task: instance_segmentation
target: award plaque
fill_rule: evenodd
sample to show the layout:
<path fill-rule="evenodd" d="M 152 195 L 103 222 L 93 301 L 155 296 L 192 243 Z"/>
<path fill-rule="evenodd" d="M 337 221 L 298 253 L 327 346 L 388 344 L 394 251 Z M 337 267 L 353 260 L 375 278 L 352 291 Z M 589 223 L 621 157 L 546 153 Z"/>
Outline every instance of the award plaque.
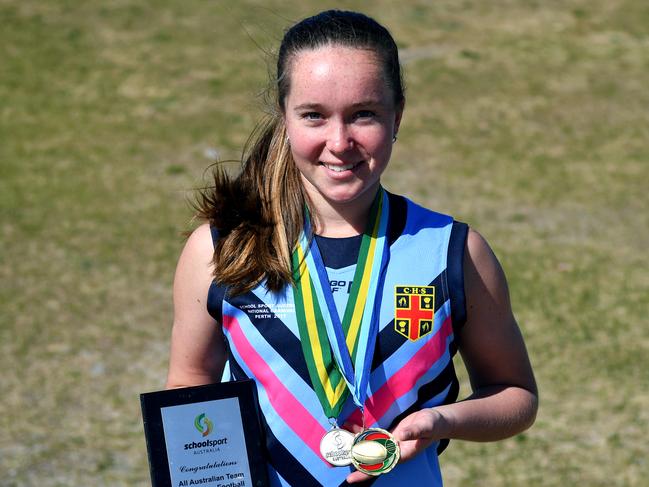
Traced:
<path fill-rule="evenodd" d="M 190 487 L 195 485 L 215 487 L 267 487 L 268 482 L 256 390 L 253 380 L 246 380 L 146 393 L 140 395 L 151 477 L 153 487 Z"/>

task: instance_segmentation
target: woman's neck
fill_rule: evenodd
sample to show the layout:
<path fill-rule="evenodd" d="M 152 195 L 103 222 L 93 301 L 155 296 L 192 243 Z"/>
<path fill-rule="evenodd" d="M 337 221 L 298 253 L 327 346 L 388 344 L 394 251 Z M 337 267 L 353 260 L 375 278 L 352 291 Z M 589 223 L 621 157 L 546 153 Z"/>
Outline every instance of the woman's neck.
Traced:
<path fill-rule="evenodd" d="M 357 198 L 351 201 L 342 203 L 332 202 L 324 198 L 319 194 L 310 197 L 315 213 L 314 229 L 316 234 L 321 236 L 338 238 L 358 235 L 364 232 L 366 227 L 373 201 L 380 186 L 377 185 L 376 189 L 371 189 L 366 191 Z"/>

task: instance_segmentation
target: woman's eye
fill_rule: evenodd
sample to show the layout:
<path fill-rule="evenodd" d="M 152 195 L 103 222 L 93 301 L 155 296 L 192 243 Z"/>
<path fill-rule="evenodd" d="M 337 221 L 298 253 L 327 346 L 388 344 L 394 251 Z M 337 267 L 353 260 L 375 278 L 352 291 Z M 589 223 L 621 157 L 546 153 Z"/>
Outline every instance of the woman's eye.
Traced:
<path fill-rule="evenodd" d="M 355 113 L 355 118 L 358 119 L 365 119 L 372 118 L 376 115 L 373 111 L 367 110 L 362 110 Z"/>
<path fill-rule="evenodd" d="M 320 113 L 316 112 L 307 112 L 303 114 L 302 117 L 303 118 L 307 120 L 318 120 L 322 118 L 322 116 Z"/>

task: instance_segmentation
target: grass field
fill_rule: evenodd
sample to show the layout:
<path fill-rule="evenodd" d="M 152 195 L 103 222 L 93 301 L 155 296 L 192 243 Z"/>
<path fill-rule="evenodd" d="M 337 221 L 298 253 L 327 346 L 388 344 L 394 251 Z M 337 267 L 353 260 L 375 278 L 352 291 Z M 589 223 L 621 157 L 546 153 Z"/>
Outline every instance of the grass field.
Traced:
<path fill-rule="evenodd" d="M 239 2 L 115 0 L 111 2 L 0 0 L 0 405 L 0 486 L 145 486 L 149 480 L 138 393 L 162 388 L 166 372 L 171 316 L 171 282 L 184 231 L 193 226 L 188 200 L 213 158 L 235 159 L 259 113 L 268 56 L 288 22 L 321 9 L 321 2 Z M 586 0 L 402 1 L 333 2 L 338 7 L 364 10 L 389 26 L 400 44 L 408 88 L 405 118 L 385 184 L 390 189 L 471 224 L 490 240 L 508 274 L 515 310 L 524 333 L 540 387 L 541 406 L 535 427 L 521 436 L 495 444 L 452 443 L 441 459 L 448 486 L 642 486 L 649 477 L 649 337 L 647 321 L 649 298 L 649 198 L 649 3 L 643 0 Z"/>

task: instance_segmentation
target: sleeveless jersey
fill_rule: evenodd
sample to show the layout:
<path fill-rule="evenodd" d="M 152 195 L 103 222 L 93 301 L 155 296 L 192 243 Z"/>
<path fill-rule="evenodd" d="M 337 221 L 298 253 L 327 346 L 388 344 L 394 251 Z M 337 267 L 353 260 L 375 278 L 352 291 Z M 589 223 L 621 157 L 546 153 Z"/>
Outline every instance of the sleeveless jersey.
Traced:
<path fill-rule="evenodd" d="M 457 399 L 458 383 L 452 360 L 456 350 L 456 336 L 465 319 L 462 260 L 468 227 L 447 216 L 427 210 L 402 197 L 389 194 L 390 202 L 388 237 L 390 255 L 380 309 L 379 330 L 373 355 L 368 395 L 365 405 L 365 426 L 390 429 L 406 416 L 420 409 L 453 402 Z M 302 350 L 291 288 L 275 293 L 268 291 L 262 283 L 250 292 L 232 298 L 223 287 L 213 283 L 208 294 L 208 311 L 222 326 L 227 341 L 229 354 L 223 380 L 253 379 L 256 383 L 267 450 L 269 478 L 272 486 L 329 486 L 348 485 L 344 480 L 354 467 L 333 467 L 322 458 L 319 451 L 320 440 L 331 427 L 314 391 Z M 391 472 L 372 479 L 366 486 L 415 485 L 442 486 L 437 456 L 449 441 L 442 441 L 433 444 L 414 459 L 396 466 Z M 345 306 L 340 294 L 353 276 L 355 265 L 339 269 L 327 268 L 339 312 Z M 349 397 L 338 419 L 338 425 L 348 421 L 362 425 L 361 413 Z M 323 251 L 326 266 L 330 265 Z"/>

